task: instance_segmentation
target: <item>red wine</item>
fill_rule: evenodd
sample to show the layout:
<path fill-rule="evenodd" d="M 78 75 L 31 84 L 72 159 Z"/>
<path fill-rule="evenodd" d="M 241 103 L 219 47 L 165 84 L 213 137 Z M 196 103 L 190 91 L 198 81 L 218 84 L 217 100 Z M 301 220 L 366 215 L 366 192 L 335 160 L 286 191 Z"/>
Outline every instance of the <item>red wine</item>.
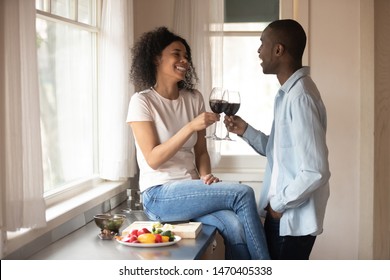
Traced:
<path fill-rule="evenodd" d="M 240 110 L 240 103 L 228 103 L 227 106 L 226 106 L 224 111 L 223 111 L 226 115 L 231 116 L 235 115 L 238 111 L 239 108 Z"/>
<path fill-rule="evenodd" d="M 211 99 L 209 102 L 211 110 L 215 113 L 218 114 L 220 114 L 225 111 L 228 104 L 227 102 L 223 100 L 219 100 Z"/>
<path fill-rule="evenodd" d="M 229 116 L 235 115 L 238 111 L 240 107 L 240 103 L 228 103 L 224 110 L 224 113 Z"/>

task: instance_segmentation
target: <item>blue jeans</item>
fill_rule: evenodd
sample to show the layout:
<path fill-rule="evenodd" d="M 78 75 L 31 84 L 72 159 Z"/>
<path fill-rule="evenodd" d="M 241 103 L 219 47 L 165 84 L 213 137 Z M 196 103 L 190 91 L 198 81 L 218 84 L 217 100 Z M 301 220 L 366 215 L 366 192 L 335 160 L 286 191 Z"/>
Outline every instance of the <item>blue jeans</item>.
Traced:
<path fill-rule="evenodd" d="M 224 237 L 229 249 L 235 249 L 229 245 L 243 244 L 242 228 L 244 233 L 248 251 L 252 259 L 270 259 L 269 255 L 264 230 L 258 214 L 255 199 L 253 188 L 242 184 L 223 182 L 216 183 L 209 185 L 204 184 L 202 180 L 184 180 L 171 182 L 161 185 L 152 187 L 143 192 L 143 203 L 145 212 L 151 220 L 166 221 L 203 220 L 216 226 Z M 237 232 L 237 227 L 239 228 L 241 223 L 243 227 Z M 232 254 L 236 256 L 236 251 Z M 211 214 L 215 216 L 206 216 Z M 246 258 L 245 255 L 240 258 Z"/>
<path fill-rule="evenodd" d="M 204 224 L 215 226 L 218 230 L 224 240 L 225 250 L 225 259 L 230 260 L 247 260 L 251 259 L 251 257 L 246 243 L 246 239 L 245 235 L 244 228 L 237 215 L 233 211 L 229 210 L 222 210 L 193 219 L 193 221 L 201 222 Z"/>
<path fill-rule="evenodd" d="M 301 236 L 279 236 L 280 219 L 276 219 L 272 218 L 269 214 L 267 214 L 264 225 L 270 255 L 273 260 L 308 260 L 316 239 L 316 236 L 309 235 Z"/>

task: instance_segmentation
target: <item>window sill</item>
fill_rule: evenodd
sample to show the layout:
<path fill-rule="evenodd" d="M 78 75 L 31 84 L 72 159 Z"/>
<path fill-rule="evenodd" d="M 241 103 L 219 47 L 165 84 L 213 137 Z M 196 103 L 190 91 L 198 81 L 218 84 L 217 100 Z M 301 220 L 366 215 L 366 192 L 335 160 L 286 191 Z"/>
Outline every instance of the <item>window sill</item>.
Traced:
<path fill-rule="evenodd" d="M 46 213 L 46 218 L 47 222 L 46 227 L 42 228 L 23 230 L 16 232 L 7 232 L 7 246 L 6 259 L 24 259 L 73 231 L 83 226 L 92 220 L 94 215 L 98 213 L 103 213 L 111 210 L 127 199 L 127 194 L 126 190 L 130 187 L 130 181 L 112 182 L 104 181 L 64 201 L 54 204 L 47 208 Z"/>
<path fill-rule="evenodd" d="M 227 181 L 250 182 L 262 182 L 263 180 L 266 164 L 266 158 L 258 155 L 245 156 L 223 155 L 217 167 L 213 169 L 213 173 L 221 179 Z"/>
<path fill-rule="evenodd" d="M 253 169 L 240 170 L 240 172 L 237 172 L 237 170 L 231 169 L 214 169 L 213 174 L 223 181 L 234 181 L 242 183 L 243 182 L 261 182 L 263 181 L 264 173 L 264 169 Z"/>
<path fill-rule="evenodd" d="M 59 219 L 62 224 L 61 217 L 65 215 L 68 216 L 74 214 L 73 216 L 86 211 L 104 202 L 109 198 L 111 198 L 115 196 L 129 188 L 129 181 L 120 181 L 112 182 L 108 181 L 104 181 L 99 183 L 92 188 L 64 201 L 51 206 L 47 209 L 46 214 L 46 218 L 48 222 L 53 222 Z M 113 205 L 113 208 L 117 206 L 118 205 Z M 108 209 L 108 211 L 112 209 Z"/>

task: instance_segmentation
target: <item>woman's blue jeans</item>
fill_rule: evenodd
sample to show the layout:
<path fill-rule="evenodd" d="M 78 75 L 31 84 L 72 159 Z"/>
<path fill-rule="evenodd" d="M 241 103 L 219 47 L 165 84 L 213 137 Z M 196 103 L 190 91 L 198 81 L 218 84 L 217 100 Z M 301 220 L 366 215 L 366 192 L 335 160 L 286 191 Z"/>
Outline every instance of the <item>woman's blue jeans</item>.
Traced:
<path fill-rule="evenodd" d="M 201 222 L 204 224 L 215 226 L 224 239 L 225 251 L 225 260 L 247 260 L 251 259 L 251 257 L 247 246 L 244 228 L 237 215 L 233 211 L 229 210 L 222 210 L 193 219 L 193 221 Z"/>
<path fill-rule="evenodd" d="M 204 184 L 202 180 L 183 180 L 181 181 L 175 181 L 149 188 L 143 192 L 143 203 L 145 212 L 150 219 L 164 222 L 175 221 L 196 220 L 215 225 L 219 230 L 224 238 L 229 250 L 234 250 L 236 245 L 241 245 L 246 242 L 251 259 L 270 259 L 269 255 L 264 230 L 258 214 L 256 204 L 254 192 L 252 188 L 246 185 L 235 183 L 223 182 L 215 183 L 210 185 Z M 231 253 L 233 258 L 246 258 L 246 256 L 236 256 L 241 253 L 242 246 L 237 246 L 240 251 Z"/>

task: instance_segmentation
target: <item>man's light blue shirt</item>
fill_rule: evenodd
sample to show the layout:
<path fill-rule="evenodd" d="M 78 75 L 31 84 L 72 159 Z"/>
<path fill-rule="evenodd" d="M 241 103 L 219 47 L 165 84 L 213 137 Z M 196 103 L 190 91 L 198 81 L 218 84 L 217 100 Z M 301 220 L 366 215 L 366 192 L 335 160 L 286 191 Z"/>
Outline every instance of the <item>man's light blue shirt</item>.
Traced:
<path fill-rule="evenodd" d="M 290 235 L 295 236 L 320 234 L 323 230 L 323 223 L 327 201 L 329 196 L 329 182 L 330 174 L 328 160 L 328 151 L 326 143 L 326 131 L 327 123 L 326 110 L 321 98 L 319 91 L 309 75 L 311 70 L 307 67 L 303 67 L 294 73 L 282 86 L 275 97 L 274 110 L 274 119 L 271 131 L 269 136 L 255 129 L 249 125 L 242 137 L 250 145 L 260 154 L 267 156 L 267 164 L 260 198 L 259 209 L 263 215 L 268 202 L 275 211 L 283 213 L 280 223 L 280 236 Z M 270 187 L 273 164 L 277 160 L 279 168 L 276 186 L 276 194 L 268 201 L 267 197 Z M 274 158 L 274 144 L 278 147 L 277 159 Z M 278 135 L 277 142 L 275 144 L 275 135 Z"/>

